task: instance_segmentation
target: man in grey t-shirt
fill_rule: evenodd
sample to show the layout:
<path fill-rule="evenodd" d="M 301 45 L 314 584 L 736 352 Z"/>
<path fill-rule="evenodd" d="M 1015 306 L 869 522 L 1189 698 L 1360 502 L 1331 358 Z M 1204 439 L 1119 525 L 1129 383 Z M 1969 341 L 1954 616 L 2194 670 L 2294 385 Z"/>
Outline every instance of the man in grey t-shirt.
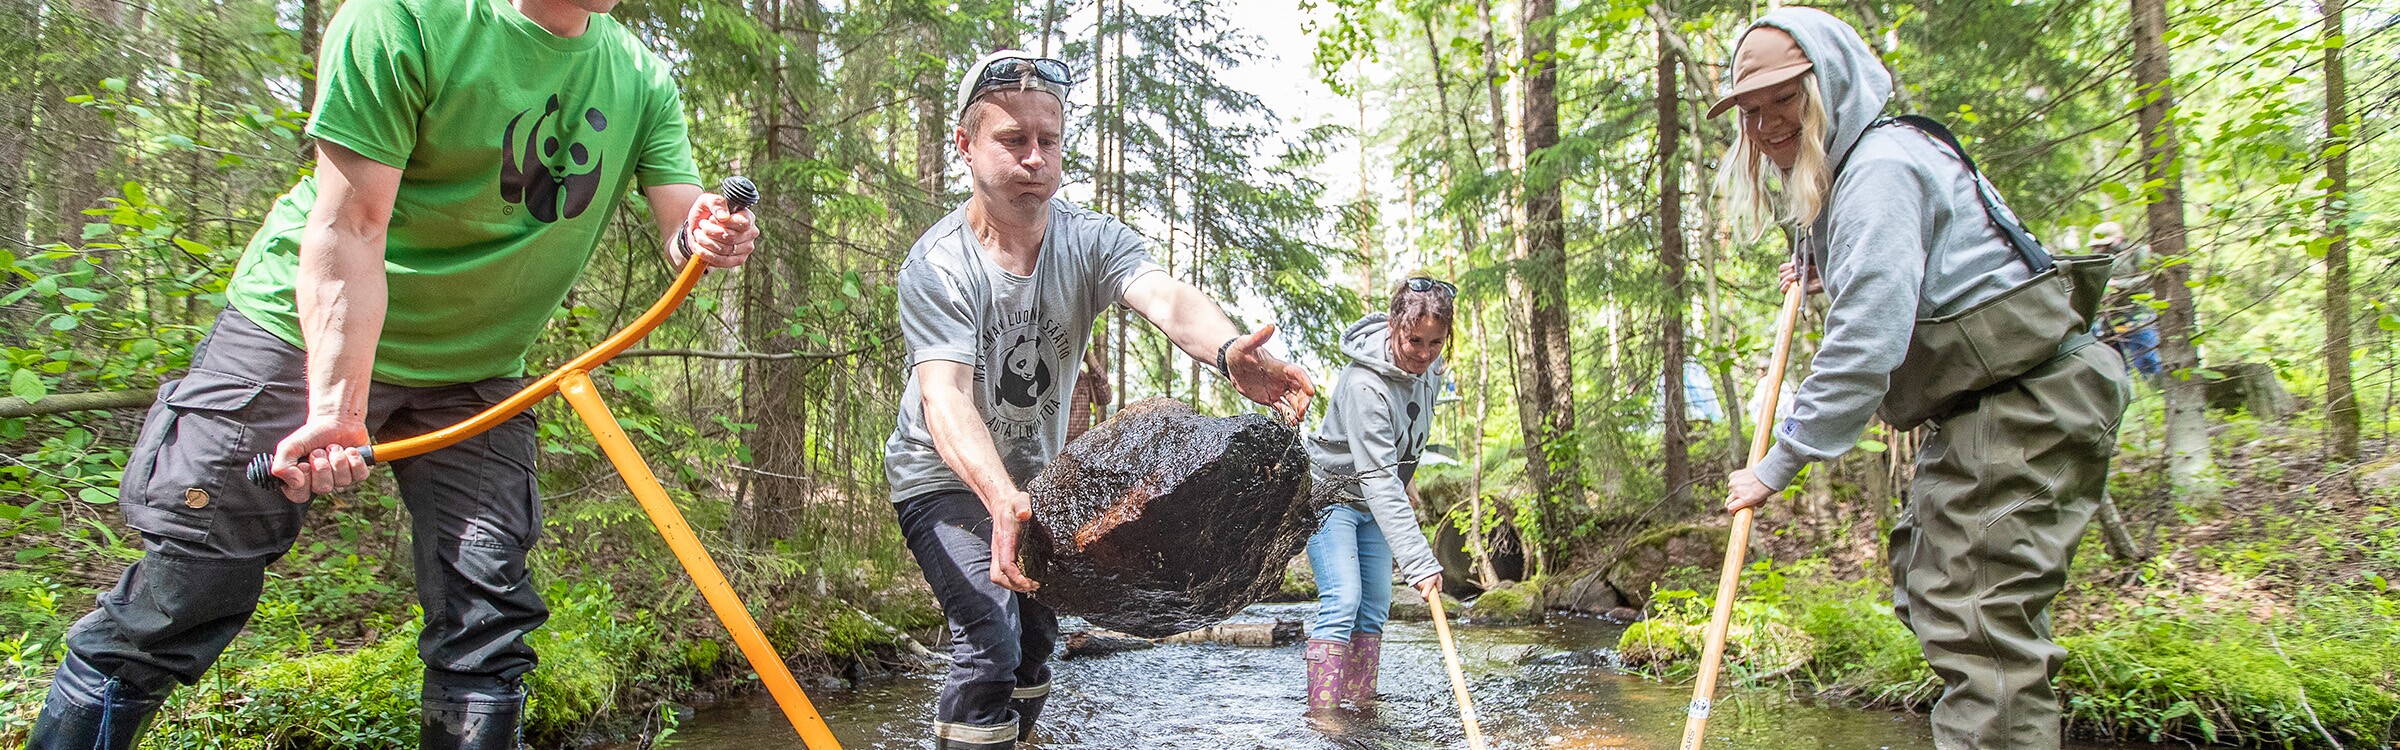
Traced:
<path fill-rule="evenodd" d="M 1024 486 L 1064 447 L 1070 394 L 1094 320 L 1112 304 L 1122 303 L 1154 323 L 1182 350 L 1228 377 L 1240 393 L 1296 423 L 1314 392 L 1304 371 L 1263 351 L 1273 325 L 1244 335 L 1206 294 L 1166 273 L 1148 257 L 1146 240 L 1117 220 L 1058 200 L 1066 89 L 1074 77 L 1064 63 L 1006 49 L 978 60 L 958 86 L 954 142 L 972 177 L 973 195 L 919 238 L 898 275 L 900 324 L 909 349 L 909 377 L 896 428 L 887 442 L 887 472 L 904 536 L 951 625 L 954 659 L 936 707 L 936 748 L 1006 749 L 1031 728 L 1048 694 L 1048 657 L 1058 637 L 1055 614 L 1022 594 L 1038 588 L 1017 566 L 1018 526 L 1032 515 Z"/>

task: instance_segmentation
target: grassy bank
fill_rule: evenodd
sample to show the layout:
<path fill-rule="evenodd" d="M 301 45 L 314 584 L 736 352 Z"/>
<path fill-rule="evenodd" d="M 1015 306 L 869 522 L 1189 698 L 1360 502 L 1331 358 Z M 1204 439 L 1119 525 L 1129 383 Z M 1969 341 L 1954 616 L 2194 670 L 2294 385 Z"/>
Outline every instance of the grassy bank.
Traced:
<path fill-rule="evenodd" d="M 394 501 L 368 494 L 316 514 L 300 548 L 273 568 L 266 596 L 248 628 L 201 684 L 179 690 L 150 733 L 150 748 L 413 748 L 420 665 L 405 539 L 390 530 L 406 527 Z M 660 707 L 754 687 L 756 679 L 631 501 L 601 496 L 554 504 L 533 566 L 553 616 L 531 639 L 542 660 L 529 676 L 528 737 L 537 747 L 563 746 L 596 736 L 649 738 L 673 724 Z M 711 538 L 710 548 L 778 649 L 801 671 L 828 679 L 872 669 L 894 651 L 895 635 L 884 628 L 920 629 L 942 622 L 892 539 L 863 556 L 803 545 L 744 550 Z M 117 545 L 60 552 L 54 565 L 21 565 L 1 573 L 0 618 L 0 747 L 21 745 L 61 652 L 59 640 L 132 551 Z M 723 503 L 687 503 L 686 512 L 701 533 L 724 527 Z"/>
<path fill-rule="evenodd" d="M 2323 746 L 2328 734 L 2348 746 L 2389 742 L 2400 704 L 2400 602 L 2381 594 L 2317 590 L 2301 597 L 2296 607 L 2268 615 L 2245 608 L 2229 608 L 2194 597 L 2161 597 L 2102 616 L 2060 623 L 2058 639 L 2071 656 L 2058 678 L 2073 733 L 2098 738 L 2285 746 Z M 1785 566 L 1758 566 L 1747 572 L 1726 659 L 1727 680 L 1752 685 L 1779 685 L 1866 705 L 1923 711 L 1939 694 L 1941 685 L 1921 658 L 1915 638 L 1892 616 L 1885 584 L 1868 580 L 1843 581 L 1828 575 L 1822 560 L 1805 560 Z M 1619 647 L 1628 664 L 1655 676 L 1685 680 L 1694 668 L 1709 613 L 1705 598 L 1682 591 L 1663 593 L 1651 619 L 1629 627 Z"/>

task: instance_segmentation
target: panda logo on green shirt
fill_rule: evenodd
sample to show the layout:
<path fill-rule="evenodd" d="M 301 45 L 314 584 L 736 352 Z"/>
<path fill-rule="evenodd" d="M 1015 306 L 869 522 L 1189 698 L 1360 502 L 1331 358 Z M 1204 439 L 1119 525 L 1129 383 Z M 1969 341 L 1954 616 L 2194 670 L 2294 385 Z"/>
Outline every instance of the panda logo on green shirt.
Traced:
<path fill-rule="evenodd" d="M 587 209 L 599 191 L 605 161 L 579 142 L 565 145 L 565 158 L 560 158 L 563 123 L 555 119 L 563 108 L 557 95 L 550 96 L 540 115 L 529 124 L 524 122 L 534 109 L 528 108 L 511 119 L 504 133 L 501 193 L 506 202 L 524 205 L 531 216 L 544 224 L 577 217 Z M 605 115 L 596 108 L 587 108 L 582 116 L 592 131 L 604 131 L 608 124 Z"/>

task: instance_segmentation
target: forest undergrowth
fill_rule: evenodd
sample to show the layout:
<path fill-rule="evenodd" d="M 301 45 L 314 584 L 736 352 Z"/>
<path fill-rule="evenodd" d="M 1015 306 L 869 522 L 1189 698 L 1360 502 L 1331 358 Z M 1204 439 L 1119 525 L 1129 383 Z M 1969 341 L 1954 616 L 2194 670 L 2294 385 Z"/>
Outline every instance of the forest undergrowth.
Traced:
<path fill-rule="evenodd" d="M 2068 655 L 2057 677 L 2072 735 L 2098 739 L 2288 747 L 2381 747 L 2400 738 L 2400 600 L 2388 579 L 2400 573 L 2400 486 L 2377 474 L 2400 462 L 2391 445 L 2368 443 L 2361 455 L 2383 457 L 2348 466 L 2326 462 L 2313 425 L 2264 423 L 2244 415 L 2214 426 L 2223 492 L 2213 502 L 2187 503 L 2168 498 L 2155 452 L 2130 447 L 2119 454 L 2110 490 L 2151 555 L 2138 561 L 2110 555 L 2097 523 L 2083 541 L 2066 589 L 2054 608 L 2054 633 Z M 1942 689 L 1908 630 L 1894 616 L 1878 526 L 1871 518 L 1858 518 L 1837 533 L 1764 535 L 1764 554 L 1746 570 L 1727 657 L 1728 679 L 1759 689 L 1782 689 L 1845 704 L 1919 711 L 1928 710 Z M 1630 668 L 1656 677 L 1686 681 L 1694 670 L 1709 609 L 1706 585 L 1714 572 L 1686 568 L 1667 577 L 1644 620 L 1627 630 L 1619 649 Z M 2143 415 L 2138 404 L 2126 430 L 2137 433 Z M 2129 434 L 2127 446 L 2150 444 Z"/>

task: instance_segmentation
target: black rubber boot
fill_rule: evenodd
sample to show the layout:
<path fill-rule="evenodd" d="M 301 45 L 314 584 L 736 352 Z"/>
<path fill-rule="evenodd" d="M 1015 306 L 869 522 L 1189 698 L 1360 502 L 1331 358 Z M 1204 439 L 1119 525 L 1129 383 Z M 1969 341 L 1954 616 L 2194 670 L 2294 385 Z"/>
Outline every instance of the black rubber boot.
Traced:
<path fill-rule="evenodd" d="M 419 750 L 518 750 L 520 737 L 520 725 L 524 701 L 520 698 L 512 701 L 496 702 L 452 702 L 429 700 L 423 701 Z"/>
<path fill-rule="evenodd" d="M 935 750 L 1013 750 L 1021 736 L 1017 730 L 1026 725 L 1020 717 L 1011 717 L 1003 722 L 990 725 L 975 725 L 953 724 L 937 721 L 935 728 Z"/>
<path fill-rule="evenodd" d="M 1044 694 L 1027 698 L 1012 698 L 1010 707 L 1018 715 L 1019 742 L 1031 742 L 1035 725 L 1047 699 L 1047 685 L 1044 685 Z"/>
<path fill-rule="evenodd" d="M 59 669 L 26 746 L 27 750 L 131 750 L 164 701 L 162 697 L 137 697 L 133 688 L 115 677 L 104 677 L 80 658 L 70 655 Z"/>

